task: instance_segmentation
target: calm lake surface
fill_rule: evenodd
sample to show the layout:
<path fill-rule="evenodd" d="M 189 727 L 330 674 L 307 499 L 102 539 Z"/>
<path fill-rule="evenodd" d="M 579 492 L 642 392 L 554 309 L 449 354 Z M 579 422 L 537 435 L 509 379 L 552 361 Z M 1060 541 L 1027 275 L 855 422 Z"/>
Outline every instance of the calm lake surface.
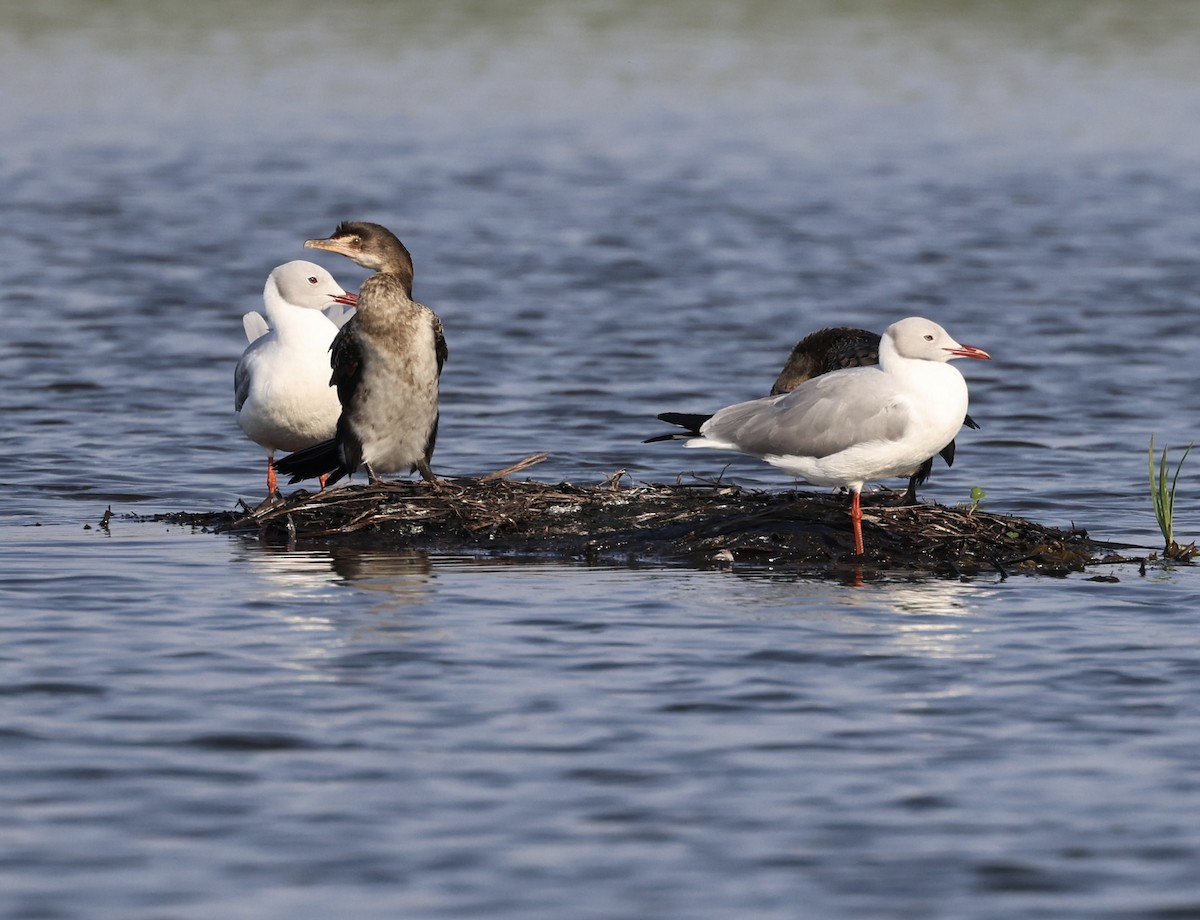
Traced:
<path fill-rule="evenodd" d="M 1109 566 L 1066 579 L 875 582 L 858 589 L 778 572 L 600 568 L 332 549 L 292 551 L 135 519 L 133 515 L 227 509 L 264 493 L 262 454 L 233 421 L 232 369 L 244 345 L 240 323 L 275 264 L 314 257 L 353 289 L 367 273 L 345 260 L 300 248 L 344 219 L 379 220 L 414 252 L 417 297 L 441 313 L 449 343 L 436 471 L 473 476 L 547 449 L 531 478 L 590 484 L 624 468 L 635 481 L 721 475 L 750 487 L 789 488 L 784 476 L 756 461 L 642 442 L 663 410 L 702 411 L 765 393 L 794 340 L 826 324 L 884 325 L 925 314 L 995 358 L 965 367 L 980 432 L 963 432 L 954 469 L 938 465 L 923 497 L 952 505 L 985 488 L 985 507 L 1152 551 L 1162 545 L 1144 485 L 1149 436 L 1179 452 L 1200 430 L 1196 353 L 1200 340 L 1200 7 L 1185 2 L 602 3 L 210 3 L 52 0 L 0 12 L 2 407 L 0 522 L 0 916 L 7 918 L 929 918 L 1200 918 L 1200 598 L 1194 569 Z M 1200 535 L 1195 470 L 1183 467 L 1176 528 L 1184 543 Z"/>

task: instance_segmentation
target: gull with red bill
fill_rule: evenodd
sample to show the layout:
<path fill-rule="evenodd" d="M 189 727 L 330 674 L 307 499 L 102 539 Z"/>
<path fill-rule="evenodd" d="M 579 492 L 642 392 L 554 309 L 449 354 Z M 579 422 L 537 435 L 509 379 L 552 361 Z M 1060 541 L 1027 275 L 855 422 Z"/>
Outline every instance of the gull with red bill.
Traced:
<path fill-rule="evenodd" d="M 263 293 L 265 318 L 254 311 L 243 316 L 243 327 L 250 342 L 236 366 L 234 378 L 236 419 L 248 438 L 266 449 L 268 498 L 276 494 L 277 482 L 274 454 L 277 450 L 295 451 L 323 441 L 334 434 L 341 409 L 336 390 L 331 384 L 330 347 L 339 330 L 338 321 L 321 312 L 339 306 L 354 307 L 358 296 L 343 289 L 326 269 L 309 261 L 298 260 L 276 267 L 269 276 Z"/>
<path fill-rule="evenodd" d="M 867 330 L 848 327 L 830 327 L 808 334 L 793 347 L 783 368 L 770 391 L 771 396 L 789 392 L 805 381 L 821 374 L 850 367 L 858 367 L 878 364 L 880 336 Z M 908 486 L 900 505 L 917 505 L 917 487 L 925 482 L 932 472 L 933 463 L 932 456 L 910 473 Z M 939 453 L 948 467 L 953 465 L 957 446 L 953 439 Z M 968 415 L 964 421 L 964 426 L 976 429 L 980 426 Z"/>
<path fill-rule="evenodd" d="M 860 494 L 865 482 L 908 474 L 952 442 L 965 421 L 969 394 L 962 374 L 946 362 L 956 358 L 990 359 L 984 350 L 957 342 L 940 325 L 922 317 L 908 317 L 889 326 L 879 341 L 879 365 L 847 368 L 811 378 L 787 393 L 728 406 L 711 415 L 664 413 L 657 418 L 686 430 L 655 437 L 649 441 L 683 439 L 686 447 L 731 450 L 755 456 L 809 483 L 850 489 L 855 554 L 863 555 Z"/>

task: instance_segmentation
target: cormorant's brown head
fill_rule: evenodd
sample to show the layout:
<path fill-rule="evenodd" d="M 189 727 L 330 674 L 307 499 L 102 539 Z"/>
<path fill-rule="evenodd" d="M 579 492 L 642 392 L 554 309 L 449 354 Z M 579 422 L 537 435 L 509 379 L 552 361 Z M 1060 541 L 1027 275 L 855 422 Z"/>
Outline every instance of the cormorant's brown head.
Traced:
<path fill-rule="evenodd" d="M 310 239 L 305 242 L 305 247 L 321 249 L 342 254 L 364 267 L 381 272 L 397 273 L 408 277 L 410 289 L 413 269 L 410 253 L 400 240 L 388 229 L 378 224 L 359 221 L 346 221 L 341 223 L 328 239 Z"/>

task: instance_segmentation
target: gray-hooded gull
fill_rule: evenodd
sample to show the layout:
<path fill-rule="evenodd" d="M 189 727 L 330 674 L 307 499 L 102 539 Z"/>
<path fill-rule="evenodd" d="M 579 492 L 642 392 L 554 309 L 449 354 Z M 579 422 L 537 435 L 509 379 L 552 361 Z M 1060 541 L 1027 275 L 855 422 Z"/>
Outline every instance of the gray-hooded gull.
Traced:
<path fill-rule="evenodd" d="M 938 324 L 920 317 L 908 317 L 889 326 L 879 341 L 879 365 L 845 368 L 811 378 L 788 393 L 731 405 L 710 416 L 675 413 L 659 414 L 658 419 L 686 428 L 685 432 L 659 436 L 650 440 L 685 439 L 685 447 L 703 447 L 736 451 L 755 456 L 813 484 L 848 488 L 851 492 L 851 514 L 856 554 L 863 555 L 860 494 L 866 481 L 906 475 L 951 442 L 965 421 L 969 394 L 962 373 L 945 362 L 961 357 L 987 359 L 991 355 L 976 347 L 958 343 Z"/>
<path fill-rule="evenodd" d="M 339 328 L 323 311 L 335 305 L 354 306 L 356 295 L 346 292 L 322 266 L 299 259 L 276 267 L 268 277 L 263 293 L 265 317 L 255 311 L 243 315 L 243 327 L 249 342 L 234 371 L 235 411 L 238 423 L 249 439 L 266 449 L 268 497 L 275 494 L 277 486 L 274 455 L 277 450 L 296 451 L 333 436 L 340 410 L 337 394 L 328 381 L 330 346 Z"/>
<path fill-rule="evenodd" d="M 332 379 L 342 408 L 333 438 L 279 460 L 276 468 L 296 482 L 328 473 L 329 484 L 364 467 L 371 482 L 381 473 L 417 470 L 425 480 L 435 480 L 430 464 L 437 436 L 439 381 L 447 352 L 441 321 L 433 311 L 412 299 L 413 267 L 409 252 L 397 237 L 381 225 L 364 222 L 342 222 L 328 239 L 307 240 L 304 246 L 338 253 L 375 272 L 360 287 L 356 313 L 338 332 L 331 351 Z"/>
<path fill-rule="evenodd" d="M 772 396 L 789 392 L 808 379 L 839 369 L 874 365 L 878 363 L 880 336 L 867 330 L 849 327 L 830 327 L 813 332 L 801 339 L 792 349 L 770 392 Z M 909 475 L 908 487 L 901 501 L 903 505 L 917 504 L 916 488 L 927 480 L 932 471 L 933 461 L 931 456 Z M 948 466 L 953 466 L 957 445 L 953 440 L 938 452 Z M 963 422 L 967 427 L 978 429 L 979 425 L 968 414 Z"/>

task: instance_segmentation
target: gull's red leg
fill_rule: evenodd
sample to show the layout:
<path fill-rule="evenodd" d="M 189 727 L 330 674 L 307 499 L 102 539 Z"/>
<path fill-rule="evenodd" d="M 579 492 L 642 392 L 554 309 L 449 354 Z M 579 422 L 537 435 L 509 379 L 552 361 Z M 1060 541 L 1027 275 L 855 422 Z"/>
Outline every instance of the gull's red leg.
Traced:
<path fill-rule="evenodd" d="M 860 501 L 860 491 L 854 488 L 852 495 L 850 515 L 852 520 L 852 523 L 856 554 L 860 556 L 864 554 L 864 548 L 861 527 L 862 515 Z"/>
<path fill-rule="evenodd" d="M 269 456 L 267 463 L 267 475 L 268 497 L 274 496 L 277 490 L 277 479 L 275 466 L 273 457 Z"/>

